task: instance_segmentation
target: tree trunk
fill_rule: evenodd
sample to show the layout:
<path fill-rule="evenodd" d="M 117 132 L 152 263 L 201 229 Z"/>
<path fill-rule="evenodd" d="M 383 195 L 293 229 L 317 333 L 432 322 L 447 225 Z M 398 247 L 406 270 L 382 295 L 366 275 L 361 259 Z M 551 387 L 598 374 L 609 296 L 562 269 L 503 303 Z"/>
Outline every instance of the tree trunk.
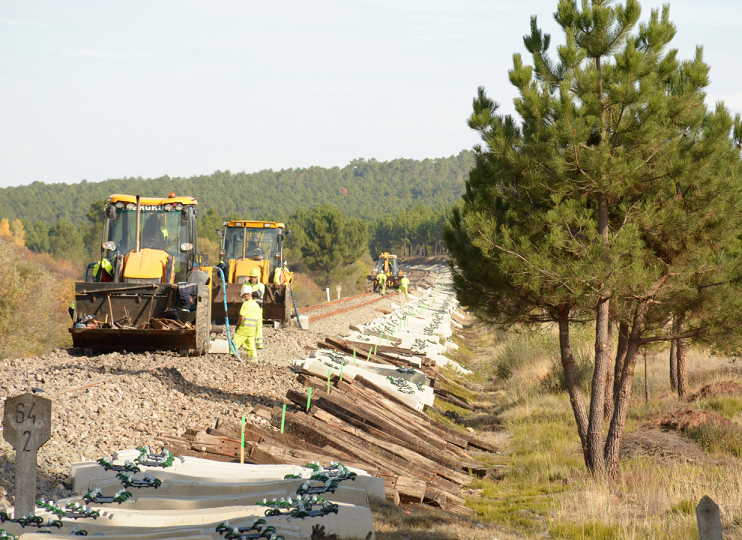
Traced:
<path fill-rule="evenodd" d="M 628 348 L 629 332 L 629 327 L 628 323 L 623 321 L 619 323 L 619 333 L 614 367 L 613 406 L 615 409 L 615 401 L 617 398 L 619 390 L 621 378 L 625 361 L 626 353 Z"/>
<path fill-rule="evenodd" d="M 645 399 L 645 403 L 648 407 L 650 398 L 649 396 L 648 379 L 648 366 L 646 353 L 643 354 L 644 364 L 644 387 Z"/>
<path fill-rule="evenodd" d="M 604 454 L 605 458 L 606 471 L 608 478 L 615 481 L 617 477 L 620 447 L 627 414 L 630 402 L 633 379 L 640 343 L 641 334 L 647 309 L 648 300 L 642 300 L 637 303 L 627 345 L 623 366 L 619 380 L 618 391 L 615 395 L 615 407 L 605 444 Z"/>
<path fill-rule="evenodd" d="M 587 438 L 588 418 L 582 393 L 578 382 L 576 366 L 571 349 L 569 326 L 569 308 L 564 308 L 558 322 L 559 328 L 559 341 L 562 365 L 565 373 L 566 384 L 574 414 L 583 451 L 583 455 L 586 465 L 589 461 L 587 447 Z"/>
<path fill-rule="evenodd" d="M 678 339 L 676 347 L 677 365 L 677 386 L 678 396 L 683 399 L 686 395 L 688 386 L 686 358 L 687 354 L 687 343 L 685 339 Z M 683 314 L 678 317 L 677 326 L 679 335 L 685 330 L 685 315 Z"/>
<path fill-rule="evenodd" d="M 678 391 L 678 374 L 677 351 L 677 340 L 672 340 L 670 345 L 669 364 L 669 370 L 671 391 L 674 393 Z M 673 322 L 673 333 L 676 333 L 677 325 L 677 318 Z"/>
<path fill-rule="evenodd" d="M 604 407 L 604 421 L 610 421 L 614 408 L 613 396 L 614 386 L 614 368 L 609 362 L 607 367 L 605 388 Z M 609 323 L 608 332 L 609 330 L 608 341 L 611 345 L 613 342 L 612 335 L 613 325 Z"/>
<path fill-rule="evenodd" d="M 588 454 L 587 465 L 588 470 L 595 476 L 599 477 L 603 476 L 605 471 L 603 457 L 603 423 L 606 375 L 609 363 L 610 347 L 609 338 L 610 312 L 610 291 L 604 291 L 602 298 L 600 298 L 596 307 L 596 316 L 595 357 L 591 391 L 589 421 L 587 439 L 587 450 Z M 602 195 L 599 197 L 598 220 L 598 229 L 604 242 L 607 241 L 608 229 L 608 202 L 606 196 Z"/>

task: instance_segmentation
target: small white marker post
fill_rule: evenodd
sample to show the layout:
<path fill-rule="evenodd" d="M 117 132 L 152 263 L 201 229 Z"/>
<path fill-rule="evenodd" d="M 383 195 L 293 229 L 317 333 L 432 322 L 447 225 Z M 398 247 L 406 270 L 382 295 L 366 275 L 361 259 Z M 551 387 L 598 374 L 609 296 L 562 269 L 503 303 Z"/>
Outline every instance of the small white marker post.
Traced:
<path fill-rule="evenodd" d="M 51 409 L 52 401 L 31 393 L 5 399 L 3 437 L 16 451 L 14 518 L 26 517 L 35 512 L 37 467 L 37 451 L 51 436 Z"/>

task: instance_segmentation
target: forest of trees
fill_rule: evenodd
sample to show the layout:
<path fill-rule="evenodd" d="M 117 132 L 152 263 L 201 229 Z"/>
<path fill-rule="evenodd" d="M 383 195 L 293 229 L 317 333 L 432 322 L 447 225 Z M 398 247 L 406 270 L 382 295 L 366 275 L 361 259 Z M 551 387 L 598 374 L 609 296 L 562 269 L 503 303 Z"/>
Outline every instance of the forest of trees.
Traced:
<path fill-rule="evenodd" d="M 367 231 L 362 238 L 373 257 L 382 251 L 392 251 L 401 255 L 439 254 L 443 252 L 442 233 L 447 210 L 463 193 L 465 182 L 474 163 L 473 153 L 467 150 L 448 158 L 417 160 L 401 159 L 385 162 L 357 159 L 341 169 L 316 167 L 252 173 L 215 172 L 211 175 L 186 178 L 165 177 L 154 179 L 130 178 L 108 180 L 96 183 L 64 184 L 47 184 L 36 182 L 30 185 L 0 189 L 0 236 L 39 253 L 49 253 L 56 257 L 78 262 L 91 261 L 99 250 L 103 203 L 113 193 L 141 194 L 147 196 L 165 195 L 170 192 L 196 197 L 200 204 L 199 235 L 204 250 L 214 255 L 218 245 L 215 229 L 228 219 L 252 218 L 279 221 L 296 230 L 304 226 L 307 212 L 323 205 L 334 209 L 347 219 L 363 220 Z"/>

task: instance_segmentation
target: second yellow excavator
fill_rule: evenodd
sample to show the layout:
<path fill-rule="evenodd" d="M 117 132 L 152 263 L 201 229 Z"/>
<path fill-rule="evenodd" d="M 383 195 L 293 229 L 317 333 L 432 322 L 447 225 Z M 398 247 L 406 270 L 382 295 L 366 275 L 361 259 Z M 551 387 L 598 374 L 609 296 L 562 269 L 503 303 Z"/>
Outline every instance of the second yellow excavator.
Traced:
<path fill-rule="evenodd" d="M 389 288 L 398 288 L 402 273 L 399 268 L 397 255 L 392 255 L 387 252 L 382 252 L 379 256 L 377 264 L 370 275 L 367 276 L 370 281 L 375 282 L 377 275 L 383 272 L 387 276 L 386 285 Z"/>
<path fill-rule="evenodd" d="M 259 275 L 259 282 L 265 284 L 265 294 L 263 306 L 264 321 L 278 322 L 282 325 L 288 325 L 291 317 L 292 302 L 291 289 L 293 282 L 293 273 L 289 272 L 284 257 L 283 243 L 290 233 L 283 223 L 265 221 L 233 220 L 224 223 L 224 228 L 217 231 L 221 238 L 220 263 L 226 283 L 222 283 L 217 274 L 214 274 L 215 281 L 212 290 L 212 321 L 216 324 L 225 324 L 225 313 L 223 291 L 226 287 L 227 311 L 231 325 L 236 323 L 242 303 L 240 292 L 242 285 L 248 281 L 249 274 L 257 268 Z"/>

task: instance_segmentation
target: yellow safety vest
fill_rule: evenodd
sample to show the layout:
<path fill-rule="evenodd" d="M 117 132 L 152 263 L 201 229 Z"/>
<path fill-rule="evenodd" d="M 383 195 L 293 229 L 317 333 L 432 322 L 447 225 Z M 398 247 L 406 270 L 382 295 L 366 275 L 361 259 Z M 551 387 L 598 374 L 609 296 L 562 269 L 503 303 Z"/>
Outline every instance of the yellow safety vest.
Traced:
<path fill-rule="evenodd" d="M 255 300 L 244 301 L 239 314 L 245 319 L 237 331 L 242 335 L 255 336 L 258 332 L 258 325 L 262 323 L 262 310 Z"/>

